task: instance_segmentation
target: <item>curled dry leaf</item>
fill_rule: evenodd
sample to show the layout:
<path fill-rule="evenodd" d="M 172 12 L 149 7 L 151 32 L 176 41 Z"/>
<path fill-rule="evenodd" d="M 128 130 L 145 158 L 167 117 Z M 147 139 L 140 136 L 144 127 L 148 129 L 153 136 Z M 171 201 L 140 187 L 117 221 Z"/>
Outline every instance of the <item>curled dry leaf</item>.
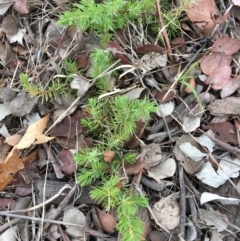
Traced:
<path fill-rule="evenodd" d="M 240 39 L 236 39 L 228 37 L 224 37 L 217 39 L 214 43 L 211 48 L 212 52 L 214 52 L 223 53 L 227 55 L 231 55 L 237 52 L 240 48 Z"/>
<path fill-rule="evenodd" d="M 145 168 L 147 170 L 149 169 L 149 165 L 146 161 L 142 160 L 140 160 L 140 158 L 135 162 L 137 163 L 131 164 L 126 164 L 124 165 L 125 171 L 127 175 L 135 175 L 143 172 Z"/>
<path fill-rule="evenodd" d="M 114 232 L 115 229 L 117 224 L 116 219 L 112 213 L 107 213 L 97 208 L 96 209 L 97 215 L 101 226 L 103 230 L 104 231 L 110 233 Z"/>
<path fill-rule="evenodd" d="M 205 75 L 211 75 L 219 66 L 223 66 L 225 65 L 230 66 L 232 59 L 232 55 L 228 55 L 221 53 L 214 53 L 207 55 L 202 58 L 200 64 L 201 69 Z"/>
<path fill-rule="evenodd" d="M 166 229 L 171 230 L 175 228 L 179 225 L 180 221 L 180 210 L 179 206 L 177 202 L 173 197 L 169 196 L 170 197 L 163 198 L 159 201 L 155 203 L 152 210 L 154 215 L 159 223 L 166 228 Z"/>
<path fill-rule="evenodd" d="M 205 203 L 213 201 L 213 200 L 218 202 L 222 204 L 223 205 L 239 205 L 240 201 L 240 199 L 228 197 L 223 197 L 216 194 L 211 193 L 207 192 L 203 192 L 201 196 L 200 201 L 201 205 L 203 205 Z"/>
<path fill-rule="evenodd" d="M 232 71 L 230 66 L 227 65 L 221 66 L 214 70 L 210 76 L 209 75 L 205 81 L 206 84 L 211 84 L 213 89 L 216 90 L 222 89 L 225 85 L 226 86 L 229 80 L 231 75 L 231 71 Z"/>

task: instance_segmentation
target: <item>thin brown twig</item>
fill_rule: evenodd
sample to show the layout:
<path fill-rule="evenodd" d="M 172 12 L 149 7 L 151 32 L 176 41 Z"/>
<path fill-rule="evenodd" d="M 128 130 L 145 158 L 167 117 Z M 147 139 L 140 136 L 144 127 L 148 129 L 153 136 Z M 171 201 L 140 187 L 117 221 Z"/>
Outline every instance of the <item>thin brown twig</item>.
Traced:
<path fill-rule="evenodd" d="M 175 62 L 174 61 L 173 58 L 172 51 L 170 43 L 166 29 L 163 22 L 160 6 L 160 0 L 156 0 L 156 5 L 158 17 L 159 25 L 159 32 L 163 32 L 162 33 L 167 49 L 167 54 L 171 63 Z"/>

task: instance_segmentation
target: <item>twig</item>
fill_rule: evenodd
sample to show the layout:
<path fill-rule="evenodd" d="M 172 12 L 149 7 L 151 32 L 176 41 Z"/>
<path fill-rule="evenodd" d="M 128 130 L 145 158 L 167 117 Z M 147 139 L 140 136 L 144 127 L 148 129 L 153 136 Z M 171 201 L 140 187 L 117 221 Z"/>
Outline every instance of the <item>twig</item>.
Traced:
<path fill-rule="evenodd" d="M 44 202 L 40 204 L 27 209 L 15 210 L 9 211 L 5 213 L 22 213 L 35 210 L 40 208 L 44 206 L 49 203 L 50 203 L 55 199 L 59 197 L 65 189 L 71 189 L 73 188 L 69 185 L 64 185 L 59 191 L 58 193 L 49 199 Z"/>
<path fill-rule="evenodd" d="M 77 186 L 77 184 L 75 184 L 72 188 L 70 192 L 66 195 L 62 202 L 61 202 L 57 208 L 49 217 L 50 219 L 54 219 L 55 220 L 61 213 L 64 207 L 66 207 L 66 206 L 70 200 L 73 196 L 76 190 Z M 43 229 L 45 230 L 49 227 L 50 223 L 49 223 L 45 224 L 45 225 Z"/>
<path fill-rule="evenodd" d="M 52 164 L 57 178 L 60 179 L 64 177 L 64 175 L 61 170 L 55 158 L 47 144 L 48 143 L 43 143 L 43 146 L 45 150 L 49 156 L 49 158 Z"/>
<path fill-rule="evenodd" d="M 156 5 L 158 17 L 159 23 L 159 33 L 162 32 L 163 38 L 164 38 L 167 49 L 167 53 L 170 61 L 172 63 L 174 62 L 173 59 L 172 51 L 170 43 L 167 32 L 166 33 L 166 29 L 163 22 L 162 17 L 160 6 L 160 0 L 156 0 Z"/>
<path fill-rule="evenodd" d="M 180 233 L 181 237 L 184 238 L 185 231 L 186 219 L 186 197 L 185 188 L 184 177 L 184 173 L 182 165 L 178 161 L 179 173 L 180 190 L 181 192 L 180 199 L 181 199 L 180 203 L 181 207 L 181 211 L 180 218 L 181 216 Z"/>

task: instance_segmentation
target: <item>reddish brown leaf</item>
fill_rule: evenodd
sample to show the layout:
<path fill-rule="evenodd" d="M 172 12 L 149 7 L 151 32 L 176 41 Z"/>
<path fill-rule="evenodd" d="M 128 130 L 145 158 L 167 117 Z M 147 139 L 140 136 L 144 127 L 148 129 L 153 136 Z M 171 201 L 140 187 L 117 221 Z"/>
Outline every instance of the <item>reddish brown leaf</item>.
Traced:
<path fill-rule="evenodd" d="M 186 12 L 188 17 L 193 24 L 195 24 L 196 28 L 200 31 L 199 32 L 205 36 L 207 36 L 211 33 L 214 28 L 216 24 L 212 16 L 217 15 L 215 16 L 220 16 L 220 13 L 215 3 L 215 1 L 211 0 L 197 0 L 193 1 L 190 1 L 187 5 L 185 9 Z"/>
<path fill-rule="evenodd" d="M 209 75 L 213 73 L 219 66 L 223 66 L 226 65 L 230 66 L 230 64 L 232 60 L 232 55 L 226 55 L 222 53 L 212 53 L 212 54 L 205 56 L 201 59 L 200 65 L 201 69 L 202 70 L 204 74 Z"/>
<path fill-rule="evenodd" d="M 148 163 L 146 161 L 138 159 L 136 162 L 137 163 L 131 164 L 125 164 L 125 170 L 127 175 L 133 175 L 138 174 L 144 171 L 144 169 L 148 169 L 150 168 Z"/>
<path fill-rule="evenodd" d="M 188 83 L 191 85 L 193 89 L 195 88 L 196 84 L 195 79 L 193 78 L 191 78 Z M 185 89 L 185 92 L 188 93 L 192 93 L 192 89 L 187 86 Z"/>
<path fill-rule="evenodd" d="M 231 67 L 226 65 L 218 67 L 210 76 L 209 75 L 205 81 L 206 84 L 211 84 L 213 89 L 216 90 L 222 89 L 225 85 L 226 86 L 230 78 L 231 74 Z"/>
<path fill-rule="evenodd" d="M 0 209 L 7 211 L 8 210 L 14 210 L 16 205 L 16 201 L 11 199 L 4 198 L 0 198 Z"/>
<path fill-rule="evenodd" d="M 125 57 L 123 53 L 124 53 L 124 52 L 120 46 L 117 42 L 108 42 L 106 46 L 108 46 L 106 47 L 112 51 L 114 55 L 117 60 L 121 60 L 122 65 L 123 64 L 132 65 L 132 63 Z"/>
<path fill-rule="evenodd" d="M 211 48 L 212 52 L 214 52 L 223 53 L 227 55 L 231 55 L 237 52 L 240 48 L 240 39 L 236 39 L 228 37 L 224 37 L 217 39 L 214 43 Z"/>
<path fill-rule="evenodd" d="M 238 144 L 238 139 L 236 129 L 234 125 L 228 122 L 223 122 L 219 123 L 210 123 L 206 125 L 202 125 L 203 130 L 210 129 L 216 134 L 216 139 L 218 139 L 225 142 L 236 144 Z"/>
<path fill-rule="evenodd" d="M 144 45 L 140 47 L 135 50 L 136 53 L 139 54 L 143 55 L 151 52 L 155 52 L 158 53 L 163 54 L 165 53 L 165 49 L 160 46 L 161 45 L 148 44 L 146 45 Z"/>
<path fill-rule="evenodd" d="M 79 68 L 83 68 L 87 67 L 88 63 L 88 61 L 87 54 L 85 53 L 81 53 L 79 54 L 75 57 L 78 69 Z"/>
<path fill-rule="evenodd" d="M 117 224 L 116 220 L 113 214 L 109 213 L 107 213 L 97 208 L 96 209 L 97 215 L 101 226 L 103 230 L 104 231 L 110 233 L 114 232 L 115 229 Z"/>
<path fill-rule="evenodd" d="M 113 151 L 106 151 L 103 153 L 104 159 L 104 161 L 108 163 L 112 163 L 111 162 L 115 155 L 115 152 Z"/>
<path fill-rule="evenodd" d="M 166 90 L 161 90 L 163 91 L 157 90 L 152 94 L 155 96 L 156 100 L 160 102 L 161 103 L 165 103 L 171 101 L 174 97 L 174 92 L 172 91 L 169 92 Z M 166 93 L 168 92 L 168 94 Z M 167 97 L 166 95 L 167 94 Z"/>
<path fill-rule="evenodd" d="M 13 7 L 17 12 L 21 14 L 25 14 L 29 13 L 29 9 L 28 0 L 17 0 L 13 5 Z"/>
<path fill-rule="evenodd" d="M 73 157 L 72 153 L 68 150 L 63 150 L 58 153 L 59 160 L 60 159 L 62 161 L 62 165 L 59 165 L 61 170 L 65 173 L 70 175 L 70 174 L 74 173 L 74 172 L 76 169 L 76 165 L 73 159 Z"/>

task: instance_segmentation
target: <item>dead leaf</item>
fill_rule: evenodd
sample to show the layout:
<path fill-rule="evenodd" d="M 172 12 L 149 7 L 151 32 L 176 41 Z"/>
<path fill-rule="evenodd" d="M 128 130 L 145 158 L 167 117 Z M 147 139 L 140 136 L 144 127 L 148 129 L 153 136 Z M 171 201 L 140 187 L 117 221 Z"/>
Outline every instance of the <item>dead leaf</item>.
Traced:
<path fill-rule="evenodd" d="M 0 15 L 4 15 L 10 7 L 14 2 L 13 0 L 12 1 L 8 0 L 10 1 L 0 0 L 0 7 L 1 5 L 0 10 Z"/>
<path fill-rule="evenodd" d="M 213 30 L 216 24 L 212 16 L 220 16 L 220 13 L 215 3 L 215 1 L 211 0 L 196 0 L 194 1 L 190 1 L 185 8 L 186 13 L 191 22 L 195 25 L 199 32 L 205 36 L 208 36 Z"/>
<path fill-rule="evenodd" d="M 230 66 L 232 59 L 232 55 L 227 55 L 223 53 L 214 53 L 207 55 L 202 58 L 200 64 L 201 69 L 205 75 L 211 75 L 219 66 L 223 66 L 225 65 Z"/>
<path fill-rule="evenodd" d="M 207 154 L 202 152 L 196 147 L 189 142 L 184 142 L 180 144 L 179 147 L 182 152 L 190 158 L 195 161 L 198 162 L 200 161 L 207 156 Z"/>
<path fill-rule="evenodd" d="M 201 146 L 192 138 L 188 135 L 182 135 L 181 137 L 177 138 L 177 141 L 173 151 L 176 159 L 178 160 L 183 167 L 186 172 L 190 174 L 192 174 L 198 171 L 202 168 L 202 163 L 205 161 L 200 161 L 198 162 L 194 161 L 183 153 L 180 149 L 179 146 L 182 144 L 180 143 L 188 142 L 192 144 L 194 146 L 199 149 L 201 149 Z"/>
<path fill-rule="evenodd" d="M 236 145 L 237 143 L 238 145 L 238 139 L 236 129 L 234 125 L 229 122 L 223 122 L 219 123 L 209 123 L 206 125 L 202 125 L 203 130 L 210 129 L 215 133 L 215 138 L 225 142 L 232 143 Z"/>
<path fill-rule="evenodd" d="M 158 222 L 164 227 L 169 230 L 171 230 L 175 228 L 179 225 L 180 221 L 180 210 L 179 206 L 177 202 L 173 197 L 170 196 L 165 198 L 163 197 L 162 196 L 161 200 L 155 203 L 152 210 Z"/>
<path fill-rule="evenodd" d="M 141 146 L 141 155 L 143 155 L 144 159 L 149 165 L 150 167 L 155 166 L 160 163 L 163 157 L 161 148 L 160 144 L 159 144 L 151 143 L 153 144 L 145 145 Z"/>
<path fill-rule="evenodd" d="M 240 6 L 240 0 L 232 0 L 232 3 L 235 5 Z"/>
<path fill-rule="evenodd" d="M 7 16 L 3 18 L 1 27 L 2 31 L 9 35 L 14 35 L 18 32 L 19 28 L 18 24 L 16 20 L 13 16 L 13 15 L 8 14 L 10 15 L 7 15 Z"/>
<path fill-rule="evenodd" d="M 229 96 L 234 93 L 234 92 L 240 88 L 240 75 L 235 76 L 234 78 L 230 79 L 228 83 L 223 88 L 221 92 L 221 98 L 225 98 Z"/>
<path fill-rule="evenodd" d="M 158 182 L 159 183 L 163 182 L 161 180 L 166 178 L 171 177 L 175 174 L 177 165 L 176 164 L 175 160 L 171 158 L 169 158 L 166 160 L 161 161 L 158 165 L 152 167 L 146 172 L 148 172 L 148 176 L 152 178 Z"/>
<path fill-rule="evenodd" d="M 49 137 L 43 134 L 43 132 L 46 127 L 49 117 L 49 115 L 46 116 L 38 121 L 30 125 L 26 131 L 26 132 L 20 141 L 15 147 L 15 148 L 20 149 L 22 149 L 30 147 L 32 145 L 40 144 L 48 142 L 48 141 L 53 139 L 55 137 Z"/>
<path fill-rule="evenodd" d="M 15 56 L 11 46 L 6 42 L 2 43 L 1 41 L 0 43 L 0 57 L 2 65 L 6 66 L 7 65 L 14 59 L 14 55 Z"/>
<path fill-rule="evenodd" d="M 11 114 L 10 103 L 11 102 L 5 102 L 4 104 L 0 104 L 0 110 L 1 108 L 0 117 L 0 121 L 4 119 L 7 115 Z"/>
<path fill-rule="evenodd" d="M 106 151 L 103 153 L 104 159 L 104 161 L 108 163 L 111 163 L 113 158 L 114 158 L 115 154 L 115 152 L 113 151 Z"/>
<path fill-rule="evenodd" d="M 61 150 L 58 154 L 58 156 L 62 163 L 61 162 L 60 168 L 64 173 L 69 175 L 73 173 L 76 169 L 76 163 L 74 162 L 72 153 L 68 150 Z"/>
<path fill-rule="evenodd" d="M 161 103 L 156 107 L 158 107 L 157 111 L 157 115 L 161 117 L 166 117 L 172 114 L 174 110 L 175 104 L 173 101 L 170 101 L 165 103 Z"/>
<path fill-rule="evenodd" d="M 226 214 L 222 214 L 217 211 L 213 211 L 209 210 L 200 209 L 201 214 L 203 218 L 207 225 L 216 227 L 219 232 L 221 232 L 227 229 L 229 221 L 227 216 Z"/>
<path fill-rule="evenodd" d="M 0 102 L 6 102 L 10 101 L 16 96 L 17 92 L 13 90 L 13 89 L 8 86 L 7 86 L 1 91 L 0 96 Z"/>
<path fill-rule="evenodd" d="M 30 113 L 37 100 L 35 99 L 37 98 L 32 98 L 25 92 L 20 92 L 10 103 L 10 109 L 12 113 L 12 115 L 20 117 L 20 116 L 24 116 L 26 114 Z"/>
<path fill-rule="evenodd" d="M 21 14 L 25 14 L 29 13 L 29 9 L 28 0 L 17 0 L 13 5 L 13 7 L 17 12 Z"/>
<path fill-rule="evenodd" d="M 192 89 L 195 89 L 196 83 L 195 79 L 193 78 L 192 78 L 188 81 L 189 85 L 193 88 L 190 88 L 188 85 L 185 89 L 185 92 L 189 94 L 190 93 L 192 93 Z"/>
<path fill-rule="evenodd" d="M 16 206 L 16 202 L 17 203 L 15 200 L 11 199 L 4 198 L 0 198 L 0 207 L 1 209 L 6 211 L 10 210 L 14 210 Z"/>
<path fill-rule="evenodd" d="M 82 129 L 80 125 L 80 120 L 83 116 L 83 115 L 82 111 L 76 111 L 75 113 L 70 116 L 67 116 L 59 123 L 53 128 L 53 135 L 56 136 L 62 136 L 70 138 L 74 138 L 74 137 L 82 132 Z"/>
<path fill-rule="evenodd" d="M 149 169 L 149 165 L 146 161 L 142 160 L 140 160 L 140 158 L 133 164 L 126 164 L 124 165 L 125 171 L 127 175 L 134 175 L 144 172 L 144 169 Z"/>
<path fill-rule="evenodd" d="M 157 101 L 159 101 L 161 103 L 165 103 L 170 101 L 173 100 L 174 96 L 174 92 L 172 91 L 168 92 L 167 90 L 155 90 L 157 91 L 153 91 L 153 94 Z"/>
<path fill-rule="evenodd" d="M 8 40 L 11 42 L 9 43 L 15 43 L 15 42 L 23 46 L 24 46 L 23 42 L 23 38 L 26 31 L 26 29 L 19 29 L 17 33 L 14 35 L 8 35 L 8 34 L 6 35 Z"/>
<path fill-rule="evenodd" d="M 115 229 L 117 224 L 116 219 L 113 214 L 109 213 L 107 213 L 97 208 L 96 209 L 97 215 L 102 229 L 104 229 L 102 230 L 109 233 L 113 233 Z"/>
<path fill-rule="evenodd" d="M 226 55 L 231 55 L 237 52 L 240 48 L 240 40 L 228 37 L 224 37 L 217 39 L 214 43 L 211 48 L 212 52 L 224 53 Z"/>
<path fill-rule="evenodd" d="M 80 76 L 75 76 L 71 83 L 70 84 L 70 85 L 72 89 L 76 89 L 78 90 L 78 94 L 76 95 L 80 96 L 84 95 L 90 87 L 90 84 L 87 79 L 82 76 L 78 75 Z"/>
<path fill-rule="evenodd" d="M 230 78 L 232 70 L 230 66 L 226 65 L 222 66 L 221 66 L 214 70 L 211 75 L 209 75 L 205 81 L 206 84 L 211 84 L 213 89 L 216 90 L 222 89 L 225 85 L 226 86 Z"/>
<path fill-rule="evenodd" d="M 213 201 L 213 200 L 218 202 L 222 204 L 223 205 L 239 205 L 240 201 L 240 199 L 228 197 L 223 197 L 216 194 L 211 193 L 207 192 L 203 192 L 201 195 L 200 202 L 202 206 L 205 203 Z"/>
<path fill-rule="evenodd" d="M 14 135 L 7 137 L 6 136 L 5 143 L 6 143 L 10 145 L 10 146 L 14 146 L 18 144 L 20 141 L 22 137 L 22 135 L 18 134 L 14 134 Z"/>

